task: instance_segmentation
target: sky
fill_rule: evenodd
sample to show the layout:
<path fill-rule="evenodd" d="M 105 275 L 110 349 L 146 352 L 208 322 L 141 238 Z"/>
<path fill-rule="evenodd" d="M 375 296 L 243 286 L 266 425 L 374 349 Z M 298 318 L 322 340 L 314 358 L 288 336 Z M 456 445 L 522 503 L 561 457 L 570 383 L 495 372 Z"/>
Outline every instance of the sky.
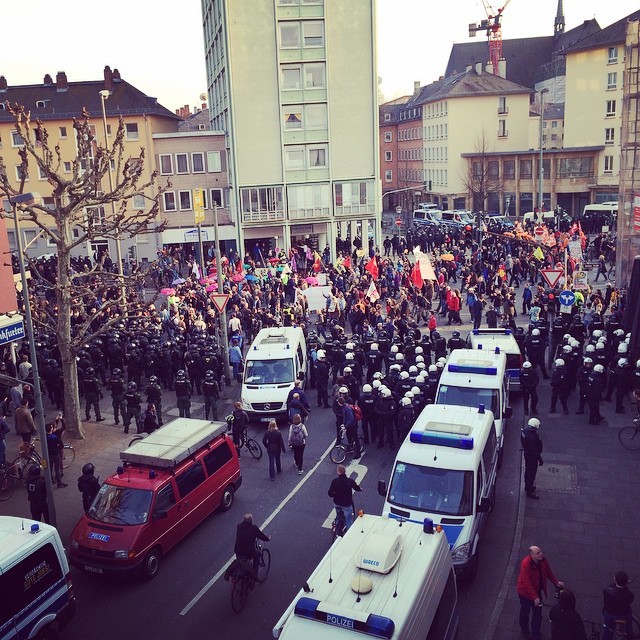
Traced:
<path fill-rule="evenodd" d="M 102 79 L 105 64 L 118 69 L 122 78 L 173 111 L 183 105 L 200 106 L 200 94 L 207 91 L 200 0 L 111 0 L 107 3 L 85 2 L 78 0 L 22 0 L 3 4 L 3 52 L 0 71 L 10 85 L 43 83 L 44 74 L 65 71 L 70 82 Z M 377 0 L 378 74 L 385 99 L 412 93 L 414 80 L 426 85 L 444 74 L 452 43 L 468 41 L 468 25 L 486 17 L 483 1 L 478 0 Z M 502 22 L 503 39 L 552 35 L 558 0 L 511 0 L 504 10 Z M 638 0 L 563 0 L 566 30 L 594 17 L 603 28 L 638 9 Z M 504 6 L 505 0 L 491 0 L 494 11 Z M 324 0 L 328 2 L 343 2 L 347 0 Z M 476 36 L 487 40 L 483 33 Z M 16 25 L 26 25 L 23 31 Z"/>

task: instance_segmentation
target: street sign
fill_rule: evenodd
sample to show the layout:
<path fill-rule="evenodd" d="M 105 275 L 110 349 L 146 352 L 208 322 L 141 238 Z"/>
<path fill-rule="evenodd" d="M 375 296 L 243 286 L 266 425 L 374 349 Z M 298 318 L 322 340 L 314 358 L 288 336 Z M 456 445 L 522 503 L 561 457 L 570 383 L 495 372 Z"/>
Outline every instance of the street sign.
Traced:
<path fill-rule="evenodd" d="M 400 227 L 402 224 L 402 220 L 399 216 L 395 221 L 396 226 Z"/>
<path fill-rule="evenodd" d="M 535 227 L 534 232 L 536 236 L 540 236 L 544 235 L 544 228 L 540 226 L 536 226 L 538 227 Z"/>
<path fill-rule="evenodd" d="M 586 271 L 580 271 L 576 270 L 573 274 L 573 285 L 575 290 L 588 290 L 588 277 Z"/>
<path fill-rule="evenodd" d="M 560 293 L 559 297 L 561 305 L 569 307 L 573 306 L 575 302 L 576 298 L 575 294 L 573 292 L 568 290 L 565 290 Z"/>
<path fill-rule="evenodd" d="M 229 299 L 229 294 L 217 294 L 211 293 L 210 297 L 214 305 L 219 312 L 222 313 L 226 307 L 227 303 Z"/>
<path fill-rule="evenodd" d="M 25 331 L 22 316 L 18 315 L 15 315 L 10 318 L 6 316 L 0 320 L 0 345 L 2 345 L 21 339 L 25 338 Z"/>
<path fill-rule="evenodd" d="M 195 224 L 199 224 L 204 222 L 205 218 L 204 211 L 204 197 L 202 189 L 194 189 L 194 216 Z"/>
<path fill-rule="evenodd" d="M 397 206 L 395 209 L 396 212 L 399 216 L 402 212 L 402 206 Z"/>
<path fill-rule="evenodd" d="M 564 273 L 564 269 L 541 269 L 540 273 L 548 284 L 550 288 L 555 288 L 558 282 Z"/>

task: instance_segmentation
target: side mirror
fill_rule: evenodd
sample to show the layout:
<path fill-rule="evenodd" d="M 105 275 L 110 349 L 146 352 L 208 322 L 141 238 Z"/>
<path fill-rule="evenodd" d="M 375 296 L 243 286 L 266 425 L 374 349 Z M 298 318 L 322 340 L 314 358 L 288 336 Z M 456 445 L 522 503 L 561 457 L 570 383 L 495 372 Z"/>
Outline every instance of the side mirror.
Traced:
<path fill-rule="evenodd" d="M 504 415 L 506 419 L 510 419 L 511 418 L 513 414 L 513 410 L 512 407 L 508 406 L 504 411 Z"/>
<path fill-rule="evenodd" d="M 380 480 L 378 481 L 377 490 L 378 494 L 383 497 L 386 497 L 387 491 L 386 481 Z"/>
<path fill-rule="evenodd" d="M 163 510 L 158 510 L 154 512 L 152 516 L 152 520 L 156 521 L 157 520 L 166 519 L 168 514 L 167 515 L 167 511 Z"/>
<path fill-rule="evenodd" d="M 491 502 L 490 498 L 486 497 L 481 498 L 481 499 L 479 504 L 477 510 L 479 513 L 490 512 Z"/>

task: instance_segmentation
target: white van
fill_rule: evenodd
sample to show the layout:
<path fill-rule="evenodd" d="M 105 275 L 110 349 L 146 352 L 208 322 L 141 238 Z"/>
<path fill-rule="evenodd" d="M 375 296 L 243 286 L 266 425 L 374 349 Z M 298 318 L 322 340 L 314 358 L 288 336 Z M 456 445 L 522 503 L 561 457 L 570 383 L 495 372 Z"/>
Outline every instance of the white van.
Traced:
<path fill-rule="evenodd" d="M 437 209 L 417 209 L 413 211 L 413 222 L 414 226 L 427 225 L 438 225 L 441 220 L 442 212 Z"/>
<path fill-rule="evenodd" d="M 382 514 L 394 519 L 421 523 L 426 517 L 441 526 L 447 537 L 456 573 L 465 574 L 471 579 L 476 575 L 478 564 L 478 545 L 488 514 L 495 504 L 495 485 L 497 469 L 498 449 L 493 413 L 482 406 L 475 408 L 446 405 L 426 405 L 397 453 L 388 489 L 382 480 L 377 491 L 386 498 Z"/>
<path fill-rule="evenodd" d="M 273 629 L 273 637 L 285 640 L 357 640 L 366 637 L 393 640 L 448 640 L 454 638 L 458 626 L 456 582 L 445 536 L 429 522 L 423 525 L 405 524 L 381 516 L 363 515 L 356 520 L 344 537 L 337 539 Z"/>
<path fill-rule="evenodd" d="M 492 411 L 495 420 L 497 440 L 500 452 L 498 466 L 502 465 L 504 436 L 507 420 L 512 416 L 512 410 L 509 404 L 509 379 L 506 374 L 506 354 L 488 351 L 464 349 L 456 349 L 450 355 L 440 378 L 436 395 L 436 403 L 463 406 L 476 408 L 482 404 Z"/>
<path fill-rule="evenodd" d="M 242 407 L 252 418 L 265 422 L 286 416 L 287 411 L 286 402 L 289 392 L 294 386 L 294 381 L 300 379 L 304 388 L 307 374 L 308 358 L 306 343 L 302 329 L 298 327 L 282 327 L 280 328 L 267 328 L 260 330 L 246 355 L 241 396 Z"/>
<path fill-rule="evenodd" d="M 474 350 L 494 351 L 498 349 L 506 355 L 507 375 L 509 379 L 509 390 L 520 388 L 520 383 L 519 376 L 522 366 L 524 360 L 519 346 L 511 329 L 507 328 L 480 328 L 471 330 L 467 339 L 467 343 L 470 348 Z"/>
<path fill-rule="evenodd" d="M 30 638 L 41 640 L 50 640 L 58 637 L 57 633 L 65 627 L 74 615 L 76 603 L 69 574 L 69 567 L 60 538 L 56 529 L 52 526 L 24 518 L 0 516 L 0 612 L 0 639 L 5 640 L 20 640 Z"/>
<path fill-rule="evenodd" d="M 536 212 L 531 211 L 524 213 L 523 217 L 523 221 L 525 224 L 529 222 L 538 225 L 543 224 L 554 224 L 556 215 L 554 211 L 550 211 Z"/>

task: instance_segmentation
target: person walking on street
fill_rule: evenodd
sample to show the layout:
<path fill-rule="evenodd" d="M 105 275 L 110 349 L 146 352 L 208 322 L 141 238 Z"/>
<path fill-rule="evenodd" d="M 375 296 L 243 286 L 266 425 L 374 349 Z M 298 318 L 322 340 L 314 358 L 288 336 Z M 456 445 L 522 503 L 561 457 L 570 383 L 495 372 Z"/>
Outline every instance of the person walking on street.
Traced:
<path fill-rule="evenodd" d="M 360 492 L 364 490 L 351 478 L 346 475 L 346 470 L 345 466 L 340 464 L 336 467 L 337 476 L 331 483 L 328 492 L 328 496 L 333 498 L 334 506 L 337 514 L 339 510 L 343 512 L 345 524 L 345 530 L 349 529 L 353 521 L 353 491 Z"/>
<path fill-rule="evenodd" d="M 308 437 L 308 432 L 301 418 L 300 414 L 295 414 L 289 429 L 288 443 L 293 451 L 295 464 L 298 470 L 299 475 L 303 475 L 303 459 L 306 442 L 306 438 Z"/>
<path fill-rule="evenodd" d="M 549 563 L 543 555 L 541 549 L 537 546 L 530 546 L 528 555 L 522 560 L 517 581 L 517 591 L 520 602 L 519 624 L 525 637 L 530 640 L 541 640 L 542 612 L 542 597 L 547 595 L 547 580 L 557 587 L 564 587 L 564 583 L 558 580 L 552 570 Z"/>
<path fill-rule="evenodd" d="M 281 463 L 281 453 L 286 453 L 283 438 L 275 420 L 270 420 L 267 431 L 263 437 L 263 444 L 266 448 L 269 460 L 269 473 L 271 481 L 275 481 L 276 469 L 278 474 L 282 472 Z"/>
<path fill-rule="evenodd" d="M 604 629 L 601 636 L 601 640 L 612 640 L 615 628 L 616 620 L 625 620 L 627 637 L 631 638 L 631 633 L 633 629 L 633 623 L 631 605 L 634 599 L 634 594 L 628 589 L 629 579 L 627 573 L 622 570 L 617 570 L 614 576 L 614 582 L 603 590 L 603 611 L 602 609 Z"/>
<path fill-rule="evenodd" d="M 542 440 L 538 432 L 540 425 L 540 420 L 536 418 L 532 418 L 528 421 L 528 425 L 521 431 L 521 443 L 523 448 L 525 465 L 525 470 L 524 474 L 526 495 L 534 499 L 540 499 L 536 492 L 535 480 L 538 467 L 543 465 L 543 461 L 541 455 L 543 448 Z"/>

